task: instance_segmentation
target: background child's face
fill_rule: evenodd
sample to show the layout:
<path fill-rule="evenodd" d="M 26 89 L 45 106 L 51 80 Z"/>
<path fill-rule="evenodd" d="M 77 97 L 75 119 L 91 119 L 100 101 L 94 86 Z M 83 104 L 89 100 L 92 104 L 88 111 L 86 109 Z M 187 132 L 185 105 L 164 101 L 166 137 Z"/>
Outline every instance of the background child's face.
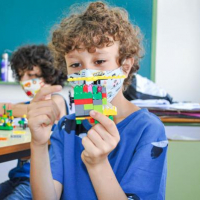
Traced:
<path fill-rule="evenodd" d="M 24 81 L 37 78 L 40 78 L 42 73 L 41 74 L 41 70 L 38 66 L 34 66 L 33 69 L 34 70 L 27 70 L 27 71 L 23 73 L 25 74 L 21 77 L 20 81 Z"/>
<path fill-rule="evenodd" d="M 106 71 L 113 70 L 119 67 L 119 61 L 118 63 L 119 57 L 119 42 L 114 41 L 114 44 L 108 47 L 104 47 L 100 49 L 96 48 L 96 50 L 94 53 L 90 53 L 86 50 L 75 50 L 67 54 L 66 54 L 65 58 L 67 65 L 68 76 L 69 75 L 84 69 L 92 69 Z"/>

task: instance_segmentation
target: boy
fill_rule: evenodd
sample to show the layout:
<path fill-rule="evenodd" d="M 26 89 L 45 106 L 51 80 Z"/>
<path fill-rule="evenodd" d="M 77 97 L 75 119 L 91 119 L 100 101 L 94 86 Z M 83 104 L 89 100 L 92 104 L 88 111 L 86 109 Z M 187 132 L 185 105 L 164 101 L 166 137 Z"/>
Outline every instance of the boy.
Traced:
<path fill-rule="evenodd" d="M 14 75 L 17 81 L 19 81 L 22 86 L 22 88 L 25 92 L 31 99 L 30 100 L 34 97 L 36 89 L 39 89 L 44 86 L 53 85 L 60 85 L 64 86 L 64 82 L 66 81 L 66 76 L 64 71 L 54 68 L 54 59 L 52 53 L 48 47 L 44 45 L 27 45 L 19 48 L 14 52 L 11 58 L 11 67 Z M 27 115 L 27 106 L 30 102 L 13 104 L 12 103 L 0 103 L 0 114 L 2 114 L 3 110 L 2 106 L 5 104 L 7 108 L 11 109 L 14 117 L 22 117 L 24 114 Z M 58 95 L 54 95 L 53 98 L 55 102 L 63 107 L 60 111 L 60 117 L 64 116 L 66 113 L 65 105 L 65 101 L 62 96 Z"/>
<path fill-rule="evenodd" d="M 76 126 L 75 115 L 70 115 L 61 119 L 51 137 L 50 160 L 48 153 L 48 141 L 51 126 L 57 118 L 58 112 L 56 106 L 53 106 L 51 100 L 45 100 L 45 95 L 49 95 L 53 92 L 61 90 L 60 86 L 54 86 L 43 89 L 37 94 L 33 104 L 28 107 L 28 113 L 29 125 L 32 133 L 31 152 L 31 181 L 33 196 L 36 200 L 43 199 L 63 199 L 74 200 L 78 199 L 89 200 L 99 199 L 106 200 L 141 199 L 146 200 L 165 199 L 166 159 L 167 142 L 163 125 L 157 117 L 150 113 L 145 109 L 141 109 L 125 99 L 122 92 L 122 87 L 114 92 L 110 90 L 106 92 L 111 94 L 109 100 L 113 105 L 117 107 L 117 114 L 113 121 L 97 111 L 91 111 L 89 115 L 100 123 L 98 125 L 90 124 L 87 120 L 83 121 L 83 125 L 81 130 Z M 96 2 L 90 4 L 84 13 L 79 14 L 75 14 L 63 20 L 58 28 L 54 31 L 51 45 L 55 53 L 55 60 L 58 66 L 66 62 L 66 66 L 69 77 L 73 77 L 87 71 L 92 73 L 92 70 L 103 71 L 114 74 L 119 72 L 121 67 L 126 78 L 123 87 L 126 87 L 130 81 L 133 73 L 138 70 L 138 63 L 140 55 L 140 40 L 138 37 L 138 30 L 129 23 L 126 11 L 116 8 L 110 8 L 101 2 Z M 83 133 L 88 133 L 85 137 Z"/>
<path fill-rule="evenodd" d="M 14 52 L 11 59 L 11 63 L 12 69 L 16 78 L 21 84 L 26 93 L 29 97 L 33 98 L 35 94 L 35 91 L 40 89 L 41 87 L 45 87 L 49 85 L 53 85 L 58 84 L 64 86 L 64 82 L 66 81 L 66 77 L 65 73 L 60 70 L 56 69 L 53 64 L 54 59 L 50 50 L 47 46 L 43 45 L 29 45 L 21 47 Z M 5 182 L 0 184 L 0 199 L 4 199 L 8 200 L 13 199 L 23 199 L 27 200 L 32 198 L 29 179 L 30 177 L 30 163 L 27 159 L 18 160 L 17 166 L 9 172 L 9 180 Z M 57 94 L 53 94 L 52 99 L 59 108 L 59 113 L 58 120 L 62 117 L 67 114 L 67 105 L 65 99 L 61 95 Z M 13 115 L 16 117 L 22 117 L 25 113 L 27 116 L 27 107 L 30 102 L 25 102 L 27 103 L 11 104 L 6 103 L 7 107 L 13 110 Z M 1 109 L 4 104 L 5 103 L 1 103 Z"/>

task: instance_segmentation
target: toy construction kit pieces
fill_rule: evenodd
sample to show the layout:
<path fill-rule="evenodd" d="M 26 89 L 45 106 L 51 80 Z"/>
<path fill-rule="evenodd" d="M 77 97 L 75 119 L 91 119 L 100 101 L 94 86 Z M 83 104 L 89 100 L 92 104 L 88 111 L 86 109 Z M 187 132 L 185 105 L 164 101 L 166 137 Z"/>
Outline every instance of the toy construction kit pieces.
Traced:
<path fill-rule="evenodd" d="M 0 115 L 0 130 L 13 130 L 13 121 L 14 117 L 12 115 L 12 110 L 6 109 L 6 105 L 4 105 L 3 108 L 4 111 L 3 115 Z"/>
<path fill-rule="evenodd" d="M 99 112 L 107 116 L 111 119 L 113 120 L 113 115 L 117 115 L 117 111 L 116 107 L 109 103 L 113 97 L 114 96 L 109 94 L 113 92 L 117 92 L 119 90 L 123 82 L 124 81 L 120 80 L 125 78 L 125 76 L 120 74 L 120 75 L 107 76 L 102 72 L 98 72 L 94 71 L 91 76 L 87 77 L 83 77 L 87 74 L 87 70 L 83 71 L 85 72 L 81 71 L 80 74 L 75 74 L 75 76 L 69 75 L 68 82 L 69 80 L 70 84 L 74 87 L 74 102 L 75 106 L 76 122 L 77 124 L 81 124 L 83 120 L 87 119 L 92 123 L 98 123 L 98 121 L 97 121 L 92 118 L 91 118 L 89 114 L 91 110 L 94 110 Z M 108 82 L 109 78 L 112 81 Z M 107 88 L 111 89 L 108 92 Z M 79 77 L 81 73 L 82 77 Z M 90 74 L 91 72 L 93 70 L 90 70 Z M 118 81 L 113 81 L 115 79 Z"/>
<path fill-rule="evenodd" d="M 0 130 L 13 130 L 13 128 L 15 128 L 13 121 L 14 118 L 12 114 L 12 110 L 6 109 L 6 105 L 3 106 L 4 111 L 3 115 L 0 115 Z M 24 129 L 28 128 L 27 127 L 27 122 L 26 115 L 22 115 L 24 116 L 18 121 L 19 126 Z"/>

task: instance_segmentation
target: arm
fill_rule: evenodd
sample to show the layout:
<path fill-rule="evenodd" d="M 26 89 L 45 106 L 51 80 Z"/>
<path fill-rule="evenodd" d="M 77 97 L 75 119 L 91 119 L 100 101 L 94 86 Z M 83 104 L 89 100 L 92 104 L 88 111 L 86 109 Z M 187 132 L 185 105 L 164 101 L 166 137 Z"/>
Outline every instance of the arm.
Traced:
<path fill-rule="evenodd" d="M 118 182 L 108 160 L 108 155 L 117 145 L 119 141 L 119 134 L 114 122 L 102 114 L 94 111 L 90 112 L 91 117 L 92 117 L 100 122 L 100 124 L 97 124 L 91 128 L 88 132 L 87 136 L 83 138 L 82 143 L 85 149 L 81 156 L 84 163 L 87 169 L 94 188 L 97 196 L 99 200 L 128 200 L 124 192 Z"/>
<path fill-rule="evenodd" d="M 40 146 L 31 143 L 31 173 L 30 171 L 31 181 L 30 179 L 32 189 L 33 199 L 41 200 L 46 199 L 51 200 L 55 200 L 60 199 L 60 198 L 62 191 L 62 185 L 57 181 L 53 180 L 51 172 L 50 165 L 48 150 L 48 145 Z"/>
<path fill-rule="evenodd" d="M 22 117 L 24 114 L 27 115 L 27 106 L 29 105 L 21 103 L 16 104 L 6 103 L 0 103 L 0 114 L 3 114 L 4 111 L 2 107 L 6 104 L 6 109 L 8 109 L 12 110 L 12 113 L 14 117 Z"/>
<path fill-rule="evenodd" d="M 124 192 L 119 184 L 113 171 L 107 158 L 105 161 L 105 162 L 100 165 L 91 167 L 88 166 L 87 169 L 94 188 L 99 200 L 127 200 L 127 198 Z"/>
<path fill-rule="evenodd" d="M 51 172 L 49 159 L 48 148 L 48 141 L 50 136 L 51 128 L 55 121 L 59 116 L 59 111 L 54 101 L 50 99 L 45 101 L 45 96 L 58 91 L 62 88 L 55 86 L 51 86 L 44 89 L 42 88 L 37 94 L 30 105 L 28 107 L 28 115 L 29 125 L 31 132 L 32 136 L 31 143 L 31 187 L 34 200 L 35 199 L 40 200 L 46 199 L 51 200 L 56 200 L 60 198 L 62 190 L 62 185 L 58 182 L 53 180 Z"/>

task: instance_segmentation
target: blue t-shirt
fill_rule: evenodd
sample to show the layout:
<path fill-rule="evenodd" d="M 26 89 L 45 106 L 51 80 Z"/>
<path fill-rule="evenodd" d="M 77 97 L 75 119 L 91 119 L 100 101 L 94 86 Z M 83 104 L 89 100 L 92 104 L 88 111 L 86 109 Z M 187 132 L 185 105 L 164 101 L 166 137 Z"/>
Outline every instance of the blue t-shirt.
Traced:
<path fill-rule="evenodd" d="M 120 185 L 127 196 L 127 199 L 142 200 L 160 200 L 165 199 L 166 173 L 167 174 L 166 157 L 168 142 L 165 133 L 164 127 L 161 121 L 153 114 L 146 109 L 142 109 L 133 113 L 125 119 L 116 125 L 120 134 L 120 141 L 115 149 L 109 154 L 108 158 L 112 168 Z M 81 154 L 83 150 L 82 139 L 91 126 L 87 120 L 84 121 L 82 125 L 76 125 L 74 114 L 64 117 L 60 120 L 51 137 L 50 160 L 53 179 L 59 181 L 63 186 L 63 190 L 62 199 L 73 200 L 95 200 L 97 198 L 86 168 L 81 159 Z"/>

